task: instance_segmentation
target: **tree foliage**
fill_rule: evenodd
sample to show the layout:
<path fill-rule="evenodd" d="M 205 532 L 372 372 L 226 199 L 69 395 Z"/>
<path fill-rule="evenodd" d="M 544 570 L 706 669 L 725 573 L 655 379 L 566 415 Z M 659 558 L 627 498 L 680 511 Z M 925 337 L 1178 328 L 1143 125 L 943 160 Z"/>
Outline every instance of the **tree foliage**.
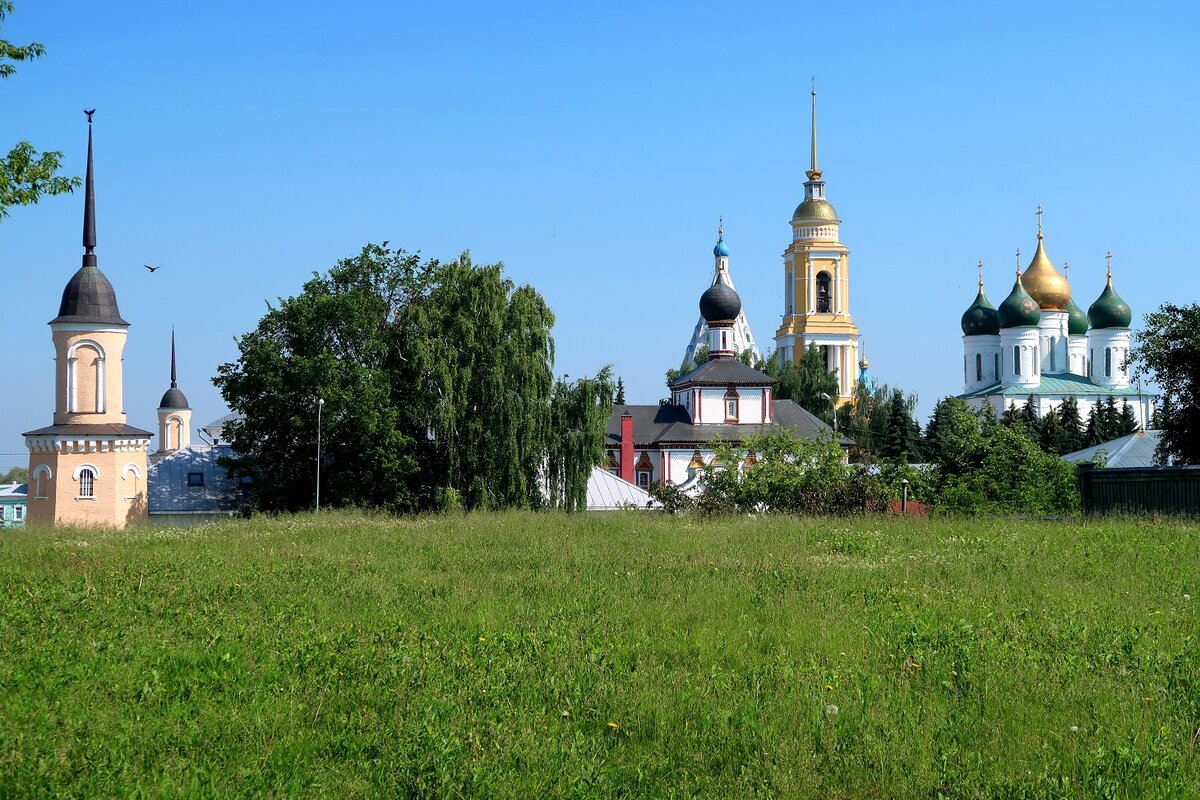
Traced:
<path fill-rule="evenodd" d="M 10 207 L 37 203 L 42 196 L 50 196 L 70 192 L 82 183 L 78 177 L 57 176 L 63 154 L 57 151 L 39 153 L 28 141 L 20 141 L 0 161 L 0 221 L 8 216 Z M 0 38 L 0 78 L 9 78 L 17 72 L 13 62 L 23 62 L 41 57 L 46 51 L 41 43 L 30 43 L 22 47 Z M 11 0 L 0 0 L 0 23 L 13 12 L 14 6 Z"/>
<path fill-rule="evenodd" d="M 21 466 L 14 466 L 6 472 L 0 475 L 0 484 L 21 484 L 28 482 L 28 471 L 27 467 Z"/>
<path fill-rule="evenodd" d="M 777 349 L 761 366 L 762 371 L 777 380 L 773 395 L 778 399 L 789 399 L 828 423 L 832 423 L 833 405 L 838 396 L 839 390 L 837 375 L 827 369 L 824 355 L 814 343 L 808 347 L 799 361 L 794 364 Z"/>
<path fill-rule="evenodd" d="M 1180 305 L 1167 303 L 1145 317 L 1145 327 L 1136 334 L 1131 357 L 1138 377 L 1148 377 L 1162 389 L 1162 397 L 1156 414 L 1157 426 L 1162 432 L 1156 455 L 1160 463 L 1200 464 L 1200 304 Z"/>
<path fill-rule="evenodd" d="M 327 274 L 314 274 L 300 294 L 270 306 L 255 330 L 238 339 L 239 360 L 220 366 L 215 382 L 231 409 L 243 417 L 229 426 L 230 441 L 238 455 L 230 466 L 253 477 L 256 500 L 264 510 L 308 508 L 315 494 L 317 405 L 322 398 L 322 501 L 399 511 L 463 505 L 469 509 L 536 508 L 547 503 L 576 509 L 580 483 L 602 456 L 602 438 L 613 389 L 609 372 L 571 384 L 553 382 L 553 315 L 537 291 L 504 279 L 501 265 L 474 265 L 466 253 L 452 262 L 425 261 L 384 244 L 366 246 L 358 256 L 340 261 Z M 553 453 L 554 490 L 547 499 L 544 480 Z"/>
<path fill-rule="evenodd" d="M 851 514 L 883 510 L 886 500 L 880 480 L 859 467 L 843 465 L 841 448 L 830 438 L 814 440 L 800 437 L 790 430 L 781 430 L 748 437 L 741 447 L 719 444 L 714 462 L 704 468 L 704 490 L 696 502 L 696 509 L 709 515 L 756 512 L 800 514 Z"/>

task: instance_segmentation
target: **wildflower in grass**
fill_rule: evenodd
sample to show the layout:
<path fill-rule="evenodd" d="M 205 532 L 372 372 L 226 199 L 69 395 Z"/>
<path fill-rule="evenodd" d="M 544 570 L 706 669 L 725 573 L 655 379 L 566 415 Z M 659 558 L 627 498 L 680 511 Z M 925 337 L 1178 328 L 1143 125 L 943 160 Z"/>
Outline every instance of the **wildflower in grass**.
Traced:
<path fill-rule="evenodd" d="M 1078 733 L 1079 729 L 1080 728 L 1076 725 L 1072 725 L 1071 727 L 1070 725 L 1070 732 L 1073 733 Z"/>
<path fill-rule="evenodd" d="M 479 642 L 483 642 L 486 641 L 486 637 L 482 636 L 479 636 L 478 639 Z"/>
<path fill-rule="evenodd" d="M 826 707 L 826 714 L 831 717 L 836 716 L 839 712 L 839 707 L 835 704 L 831 704 Z"/>
<path fill-rule="evenodd" d="M 1183 598 L 1185 601 L 1189 601 L 1192 599 L 1190 594 L 1185 594 L 1184 593 Z"/>
<path fill-rule="evenodd" d="M 615 731 L 620 729 L 620 724 L 613 721 L 609 721 L 606 725 Z"/>
<path fill-rule="evenodd" d="M 826 684 L 824 688 L 828 691 L 833 691 L 834 686 L 827 684 Z"/>

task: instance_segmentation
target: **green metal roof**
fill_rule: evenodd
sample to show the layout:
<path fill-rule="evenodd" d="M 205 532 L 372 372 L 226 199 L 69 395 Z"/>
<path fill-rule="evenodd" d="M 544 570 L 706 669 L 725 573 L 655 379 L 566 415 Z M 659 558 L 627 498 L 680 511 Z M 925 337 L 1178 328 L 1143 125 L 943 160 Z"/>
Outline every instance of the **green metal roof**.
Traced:
<path fill-rule="evenodd" d="M 1043 375 L 1040 382 L 1036 387 L 1013 386 L 1004 388 L 998 383 L 958 396 L 962 399 L 979 398 L 999 395 L 1007 397 L 1022 397 L 1030 395 L 1099 396 L 1139 396 L 1158 397 L 1153 393 L 1136 387 L 1118 388 L 1100 385 L 1083 376 L 1069 374 Z"/>

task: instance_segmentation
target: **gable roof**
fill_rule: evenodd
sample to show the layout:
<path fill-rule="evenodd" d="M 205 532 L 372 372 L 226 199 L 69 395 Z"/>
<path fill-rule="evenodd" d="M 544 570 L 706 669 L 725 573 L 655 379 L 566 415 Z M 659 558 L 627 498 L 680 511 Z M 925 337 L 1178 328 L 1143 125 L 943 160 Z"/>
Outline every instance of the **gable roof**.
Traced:
<path fill-rule="evenodd" d="M 632 416 L 635 447 L 677 445 L 691 447 L 706 445 L 715 440 L 733 443 L 739 443 L 750 436 L 786 428 L 805 438 L 813 439 L 823 435 L 833 436 L 832 429 L 817 417 L 790 400 L 773 400 L 775 422 L 771 424 L 692 424 L 687 411 L 683 406 L 670 403 L 655 405 L 615 405 L 609 420 L 606 435 L 606 448 L 618 447 L 621 442 L 621 416 L 627 412 Z"/>
<path fill-rule="evenodd" d="M 615 510 L 629 508 L 645 509 L 651 501 L 650 495 L 644 490 L 599 467 L 594 467 L 587 483 L 587 507 L 588 511 L 605 510 Z"/>
<path fill-rule="evenodd" d="M 777 380 L 732 358 L 717 358 L 710 360 L 677 379 L 668 386 L 672 389 L 679 389 L 697 385 L 726 386 L 730 385 L 753 386 L 770 386 L 776 384 Z"/>
<path fill-rule="evenodd" d="M 1109 468 L 1128 467 L 1148 467 L 1157 466 L 1155 459 L 1155 450 L 1161 437 L 1161 430 L 1138 431 L 1138 432 L 1061 456 L 1062 460 L 1072 463 L 1087 463 L 1094 462 L 1099 454 L 1103 456 L 1104 466 Z"/>

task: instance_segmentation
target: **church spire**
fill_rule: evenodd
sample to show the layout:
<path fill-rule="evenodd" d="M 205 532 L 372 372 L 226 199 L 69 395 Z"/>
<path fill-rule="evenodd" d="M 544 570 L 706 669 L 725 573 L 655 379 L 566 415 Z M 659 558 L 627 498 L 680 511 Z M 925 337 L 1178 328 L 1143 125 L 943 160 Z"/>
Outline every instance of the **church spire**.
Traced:
<path fill-rule="evenodd" d="M 175 337 L 174 329 L 172 327 L 171 346 L 171 353 L 170 388 L 177 388 L 176 360 Z"/>
<path fill-rule="evenodd" d="M 82 243 L 85 249 L 81 266 L 98 266 L 94 250 L 96 243 L 94 175 L 93 168 L 92 119 L 95 109 L 83 111 L 87 115 L 88 127 L 88 144 L 85 186 L 85 200 Z"/>
<path fill-rule="evenodd" d="M 816 119 L 816 104 L 815 75 L 812 82 L 811 98 L 811 141 L 810 168 L 806 173 L 810 181 L 816 181 L 821 178 L 822 172 L 818 166 L 817 126 Z"/>

